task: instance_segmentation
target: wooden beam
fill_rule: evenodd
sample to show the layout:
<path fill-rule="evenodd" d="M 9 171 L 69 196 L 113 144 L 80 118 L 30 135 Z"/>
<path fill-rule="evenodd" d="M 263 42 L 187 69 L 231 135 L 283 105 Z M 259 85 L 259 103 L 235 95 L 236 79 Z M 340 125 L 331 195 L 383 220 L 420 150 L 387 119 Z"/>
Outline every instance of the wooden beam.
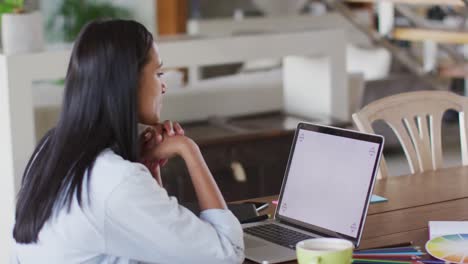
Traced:
<path fill-rule="evenodd" d="M 157 26 L 159 36 L 160 35 L 170 35 L 181 34 L 186 33 L 186 26 L 188 18 L 188 0 L 156 0 Z"/>
<path fill-rule="evenodd" d="M 462 44 L 468 44 L 468 31 L 446 31 L 430 29 L 410 28 L 396 28 L 393 32 L 393 38 L 398 40 L 413 41 L 421 41 L 430 40 L 439 43 Z"/>
<path fill-rule="evenodd" d="M 380 1 L 388 1 L 396 3 L 406 4 L 423 5 L 443 5 L 458 6 L 462 6 L 464 5 L 463 1 L 459 0 L 346 0 L 346 2 L 351 3 L 372 3 Z"/>
<path fill-rule="evenodd" d="M 439 75 L 444 78 L 467 78 L 468 76 L 468 64 L 456 64 L 452 65 L 443 65 L 439 67 Z"/>

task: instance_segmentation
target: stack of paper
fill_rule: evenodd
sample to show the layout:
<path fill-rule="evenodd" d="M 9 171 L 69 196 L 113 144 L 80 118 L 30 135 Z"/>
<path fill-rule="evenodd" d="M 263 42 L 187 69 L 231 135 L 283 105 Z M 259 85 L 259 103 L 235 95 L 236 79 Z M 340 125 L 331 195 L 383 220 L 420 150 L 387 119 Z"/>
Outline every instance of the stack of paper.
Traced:
<path fill-rule="evenodd" d="M 468 234 L 468 221 L 430 221 L 429 224 L 429 233 L 430 239 L 446 235 L 459 234 Z"/>

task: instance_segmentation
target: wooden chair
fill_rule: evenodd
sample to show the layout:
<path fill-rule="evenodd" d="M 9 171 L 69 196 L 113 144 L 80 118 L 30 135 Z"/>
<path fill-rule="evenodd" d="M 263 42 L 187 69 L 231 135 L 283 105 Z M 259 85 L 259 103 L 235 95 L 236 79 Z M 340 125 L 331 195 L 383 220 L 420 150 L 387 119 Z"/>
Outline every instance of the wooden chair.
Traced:
<path fill-rule="evenodd" d="M 437 170 L 443 166 L 443 162 L 441 140 L 441 130 L 443 114 L 450 109 L 460 112 L 459 116 L 461 143 L 462 165 L 468 165 L 468 150 L 467 146 L 468 126 L 468 98 L 444 91 L 419 91 L 400 94 L 384 98 L 371 103 L 353 115 L 353 120 L 358 129 L 363 132 L 370 133 L 374 133 L 372 123 L 378 120 L 383 120 L 392 128 L 402 146 L 412 174 L 430 170 Z M 388 176 L 388 169 L 384 158 L 382 159 L 378 177 L 380 179 Z"/>

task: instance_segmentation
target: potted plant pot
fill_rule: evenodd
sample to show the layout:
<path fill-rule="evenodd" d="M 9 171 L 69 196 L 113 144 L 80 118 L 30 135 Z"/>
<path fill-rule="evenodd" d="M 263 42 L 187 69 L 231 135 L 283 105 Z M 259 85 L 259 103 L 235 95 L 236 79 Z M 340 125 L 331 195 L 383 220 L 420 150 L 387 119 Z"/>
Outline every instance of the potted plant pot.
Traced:
<path fill-rule="evenodd" d="M 3 14 L 1 18 L 2 20 L 2 27 L 1 31 L 2 35 L 3 53 L 9 55 L 14 54 L 35 52 L 40 51 L 44 48 L 43 25 L 42 17 L 41 13 L 36 11 L 37 12 L 23 13 L 11 13 Z"/>

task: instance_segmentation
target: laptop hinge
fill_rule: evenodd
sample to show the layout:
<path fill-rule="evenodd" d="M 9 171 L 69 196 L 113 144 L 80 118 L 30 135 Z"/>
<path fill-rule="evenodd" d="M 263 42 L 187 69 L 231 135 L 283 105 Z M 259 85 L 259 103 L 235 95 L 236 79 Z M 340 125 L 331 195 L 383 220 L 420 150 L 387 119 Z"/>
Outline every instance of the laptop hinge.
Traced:
<path fill-rule="evenodd" d="M 282 220 L 278 218 L 275 218 L 275 221 L 282 224 L 296 228 L 302 230 L 302 231 L 312 233 L 321 237 L 332 237 L 331 235 L 327 234 L 314 230 L 307 229 L 307 228 L 296 224 L 288 221 Z"/>

